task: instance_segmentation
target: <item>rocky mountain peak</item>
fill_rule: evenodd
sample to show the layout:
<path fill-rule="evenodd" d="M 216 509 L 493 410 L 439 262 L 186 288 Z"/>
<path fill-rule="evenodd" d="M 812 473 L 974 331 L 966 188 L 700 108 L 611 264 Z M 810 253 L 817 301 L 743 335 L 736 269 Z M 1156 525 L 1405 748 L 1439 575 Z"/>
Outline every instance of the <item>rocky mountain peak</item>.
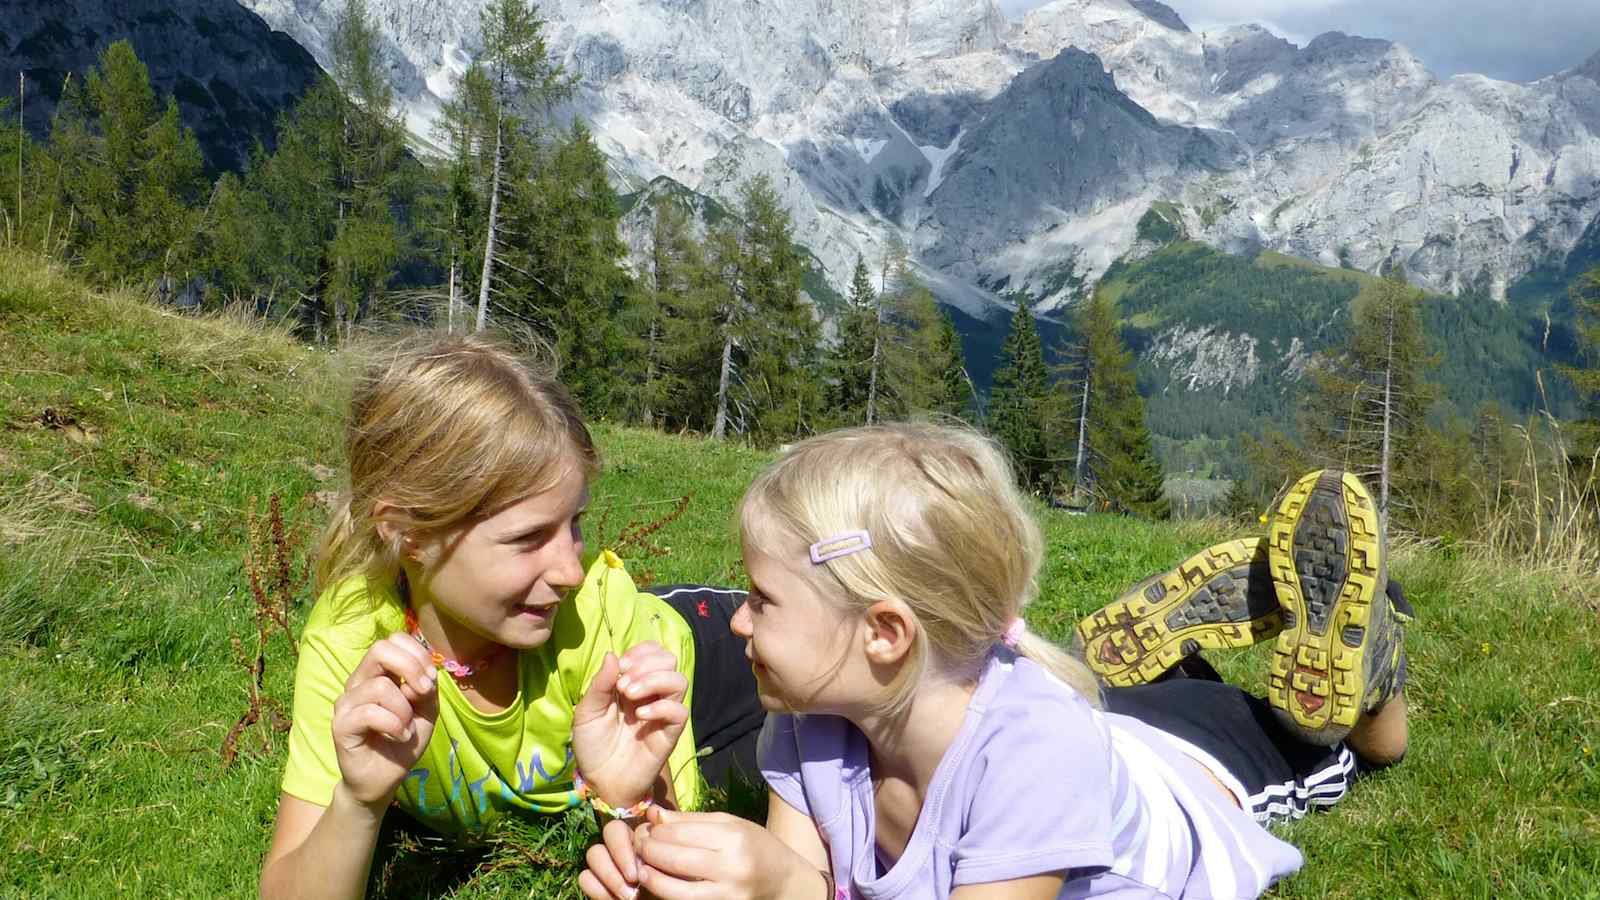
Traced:
<path fill-rule="evenodd" d="M 1576 69 L 1575 74 L 1586 77 L 1600 85 L 1600 50 L 1593 55 L 1587 61 Z"/>
<path fill-rule="evenodd" d="M 1189 27 L 1177 12 L 1170 7 L 1155 0 L 1129 0 L 1130 5 L 1152 20 L 1173 30 L 1183 32 L 1190 32 Z"/>
<path fill-rule="evenodd" d="M 913 246 L 928 278 L 972 311 L 1021 289 L 1047 309 L 1077 295 L 1136 241 L 1137 224 L 1155 204 L 1195 238 L 1226 249 L 1267 248 L 1371 271 L 1398 255 L 1415 281 L 1440 290 L 1487 283 L 1493 293 L 1540 261 L 1566 254 L 1600 210 L 1600 56 L 1559 79 L 1516 86 L 1481 78 L 1436 79 L 1403 45 L 1330 31 L 1301 48 L 1259 26 L 1195 33 L 1160 0 L 1053 0 L 1008 24 L 992 0 L 760 0 L 542 0 L 550 49 L 583 83 L 569 112 L 589 119 L 626 192 L 664 175 L 698 193 L 724 201 L 751 174 L 769 175 L 795 220 L 797 239 L 813 250 L 836 287 L 846 284 L 858 253 L 874 258 L 891 232 Z M 384 34 L 413 131 L 421 135 L 477 43 L 478 0 L 367 0 Z M 242 0 L 319 55 L 340 0 Z"/>

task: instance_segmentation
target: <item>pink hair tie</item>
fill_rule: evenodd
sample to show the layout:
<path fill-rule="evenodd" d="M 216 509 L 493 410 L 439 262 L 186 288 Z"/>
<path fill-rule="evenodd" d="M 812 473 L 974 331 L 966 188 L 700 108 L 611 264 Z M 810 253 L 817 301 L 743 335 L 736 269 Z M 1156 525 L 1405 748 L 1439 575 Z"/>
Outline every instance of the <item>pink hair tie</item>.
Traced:
<path fill-rule="evenodd" d="M 1026 630 L 1026 625 L 1023 619 L 1019 617 L 1012 620 L 1002 635 L 1002 641 L 1007 648 L 1015 649 Z"/>

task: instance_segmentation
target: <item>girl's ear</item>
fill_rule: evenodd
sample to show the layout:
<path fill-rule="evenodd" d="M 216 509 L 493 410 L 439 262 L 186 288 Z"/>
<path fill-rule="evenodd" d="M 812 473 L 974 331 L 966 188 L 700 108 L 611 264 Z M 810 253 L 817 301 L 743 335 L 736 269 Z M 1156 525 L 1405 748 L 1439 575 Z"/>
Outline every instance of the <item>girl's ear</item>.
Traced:
<path fill-rule="evenodd" d="M 413 535 L 391 519 L 398 507 L 385 500 L 377 500 L 373 506 L 373 517 L 378 535 L 385 543 L 398 548 L 400 556 L 407 559 L 416 559 L 419 550 L 417 541 Z"/>
<path fill-rule="evenodd" d="M 915 643 L 917 624 L 915 617 L 907 605 L 898 599 L 878 601 L 866 610 L 866 620 L 865 649 L 870 662 L 886 665 L 897 663 L 909 654 Z"/>

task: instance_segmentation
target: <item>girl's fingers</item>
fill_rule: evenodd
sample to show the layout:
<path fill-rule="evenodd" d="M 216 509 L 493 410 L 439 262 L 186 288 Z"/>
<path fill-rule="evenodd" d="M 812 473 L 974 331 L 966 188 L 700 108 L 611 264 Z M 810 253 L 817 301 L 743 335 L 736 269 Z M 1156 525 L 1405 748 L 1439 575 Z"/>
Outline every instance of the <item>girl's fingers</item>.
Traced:
<path fill-rule="evenodd" d="M 400 720 L 403 726 L 409 725 L 415 714 L 415 709 L 403 694 L 402 689 L 393 682 L 384 678 L 378 678 L 363 683 L 347 691 L 342 699 L 349 706 L 374 705 L 386 709 Z"/>
<path fill-rule="evenodd" d="M 369 733 L 378 734 L 398 742 L 409 741 L 412 735 L 411 726 L 386 708 L 371 704 L 362 704 L 346 710 L 344 714 L 335 720 L 336 730 L 357 738 Z"/>
<path fill-rule="evenodd" d="M 609 898 L 628 898 L 637 890 L 622 874 L 608 846 L 599 843 L 589 848 L 586 854 L 587 874 L 596 881 L 603 890 L 598 896 Z"/>
<path fill-rule="evenodd" d="M 637 891 L 619 893 L 609 888 L 591 870 L 584 870 L 579 877 L 579 886 L 585 897 L 591 900 L 633 900 L 637 895 Z"/>
<path fill-rule="evenodd" d="M 637 864 L 632 830 L 623 822 L 613 820 L 607 822 L 602 829 L 602 836 L 605 848 L 609 851 L 609 857 L 624 880 L 635 885 L 638 879 Z"/>
<path fill-rule="evenodd" d="M 688 686 L 688 679 L 676 670 L 656 671 L 641 675 L 631 674 L 623 677 L 619 682 L 619 688 L 624 696 L 633 701 L 646 701 L 653 697 L 658 698 L 683 698 Z"/>
<path fill-rule="evenodd" d="M 661 806 L 653 806 L 646 810 L 647 821 L 652 825 L 681 824 L 701 824 L 724 828 L 733 825 L 738 825 L 746 820 L 724 813 L 692 812 L 668 809 Z"/>
<path fill-rule="evenodd" d="M 655 828 L 648 839 L 642 842 L 640 849 L 640 860 L 650 868 L 681 878 L 697 880 L 715 880 L 721 873 L 721 864 L 724 860 L 720 850 L 708 849 L 717 845 L 706 843 L 678 843 L 663 835 L 661 828 Z"/>
<path fill-rule="evenodd" d="M 726 886 L 717 882 L 698 880 L 686 880 L 645 865 L 641 871 L 641 889 L 657 900 L 729 900 L 737 895 Z"/>
<path fill-rule="evenodd" d="M 614 693 L 620 673 L 618 658 L 607 652 L 600 668 L 594 676 L 586 692 L 574 708 L 574 726 L 584 725 L 604 715 L 611 707 L 614 700 Z"/>
<path fill-rule="evenodd" d="M 432 691 L 437 675 L 431 659 L 414 639 L 402 633 L 390 636 L 372 646 L 346 681 L 346 691 L 361 683 L 382 677 L 412 687 L 415 693 L 425 694 Z"/>
<path fill-rule="evenodd" d="M 642 707 L 635 711 L 635 715 L 641 720 L 662 725 L 677 725 L 687 721 L 689 716 L 689 709 L 683 704 L 674 700 L 661 700 Z"/>
<path fill-rule="evenodd" d="M 622 653 L 619 663 L 619 670 L 624 673 L 640 670 L 645 667 L 650 657 L 657 655 L 673 656 L 657 642 L 653 641 L 644 641 L 630 647 Z"/>

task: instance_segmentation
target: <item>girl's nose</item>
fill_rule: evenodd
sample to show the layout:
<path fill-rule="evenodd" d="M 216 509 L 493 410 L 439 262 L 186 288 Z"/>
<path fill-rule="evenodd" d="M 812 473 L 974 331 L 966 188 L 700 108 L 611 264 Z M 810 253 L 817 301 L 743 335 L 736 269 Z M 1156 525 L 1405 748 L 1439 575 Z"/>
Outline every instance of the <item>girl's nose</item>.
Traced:
<path fill-rule="evenodd" d="M 741 603 L 730 620 L 730 629 L 734 635 L 747 639 L 753 635 L 752 621 L 747 600 Z"/>
<path fill-rule="evenodd" d="M 567 530 L 565 538 L 557 538 L 555 542 L 561 545 L 551 548 L 558 557 L 546 574 L 546 582 L 556 588 L 567 588 L 574 587 L 582 583 L 584 573 L 581 560 L 584 544 L 581 531 L 576 525 Z"/>

